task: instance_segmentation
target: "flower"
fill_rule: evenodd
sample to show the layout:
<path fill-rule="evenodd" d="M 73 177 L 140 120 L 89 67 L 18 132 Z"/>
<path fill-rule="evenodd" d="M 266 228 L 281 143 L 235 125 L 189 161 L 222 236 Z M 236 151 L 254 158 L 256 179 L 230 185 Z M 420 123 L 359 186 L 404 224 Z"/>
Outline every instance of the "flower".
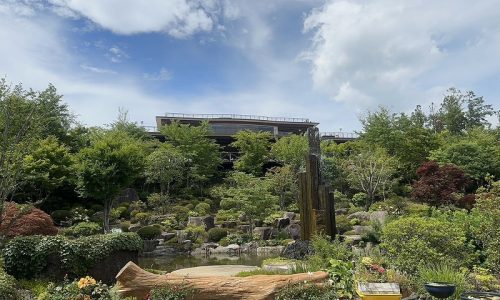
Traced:
<path fill-rule="evenodd" d="M 95 285 L 97 283 L 95 279 L 89 276 L 85 276 L 87 277 L 81 278 L 78 282 L 78 288 L 81 289 L 82 289 L 90 285 Z"/>
<path fill-rule="evenodd" d="M 361 261 L 362 264 L 368 267 L 369 265 L 370 267 L 373 263 L 373 262 L 372 258 L 368 257 L 363 257 Z"/>

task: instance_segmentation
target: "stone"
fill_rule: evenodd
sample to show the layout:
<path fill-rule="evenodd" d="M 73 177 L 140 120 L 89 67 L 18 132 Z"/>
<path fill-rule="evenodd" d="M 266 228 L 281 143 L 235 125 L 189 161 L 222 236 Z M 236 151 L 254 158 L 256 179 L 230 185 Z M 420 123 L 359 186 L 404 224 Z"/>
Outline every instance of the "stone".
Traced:
<path fill-rule="evenodd" d="M 157 240 L 144 240 L 143 243 L 143 251 L 146 252 L 150 252 L 154 251 L 157 246 L 159 245 L 159 241 Z"/>
<path fill-rule="evenodd" d="M 388 216 L 388 212 L 386 211 L 373 211 L 370 216 L 370 221 L 375 222 L 379 222 L 380 224 L 384 224 Z"/>
<path fill-rule="evenodd" d="M 345 242 L 349 244 L 355 245 L 359 244 L 360 241 L 362 241 L 362 236 L 360 235 L 344 235 Z"/>
<path fill-rule="evenodd" d="M 301 229 L 300 225 L 296 224 L 290 224 L 286 229 L 286 231 L 291 239 L 298 240 L 300 237 L 300 233 Z"/>
<path fill-rule="evenodd" d="M 132 232 L 137 232 L 142 226 L 139 224 L 132 224 L 131 226 L 130 224 L 129 231 Z"/>
<path fill-rule="evenodd" d="M 271 238 L 272 232 L 272 227 L 255 227 L 253 231 L 253 233 L 263 240 L 267 240 Z"/>
<path fill-rule="evenodd" d="M 362 235 L 369 232 L 373 230 L 373 228 L 372 226 L 368 226 L 354 225 L 353 228 L 354 233 L 357 235 Z"/>
<path fill-rule="evenodd" d="M 244 233 L 250 233 L 250 225 L 240 225 L 236 228 L 239 228 L 237 229 Z"/>
<path fill-rule="evenodd" d="M 292 273 L 296 268 L 296 263 L 294 262 L 290 262 L 284 261 L 280 263 L 264 264 L 263 263 L 262 269 L 273 272 L 280 273 Z"/>
<path fill-rule="evenodd" d="M 181 243 L 184 249 L 188 251 L 192 249 L 193 248 L 193 244 L 191 240 L 183 240 Z"/>
<path fill-rule="evenodd" d="M 240 249 L 240 246 L 237 244 L 231 244 L 227 246 L 226 249 L 234 251 L 236 251 Z"/>
<path fill-rule="evenodd" d="M 258 247 L 258 243 L 256 241 L 252 241 L 252 242 L 245 243 L 242 245 L 241 246 L 240 251 L 246 253 L 255 252 Z"/>
<path fill-rule="evenodd" d="M 351 214 L 346 217 L 349 219 L 353 219 L 355 218 L 361 221 L 370 221 L 371 215 L 371 213 L 370 212 L 360 211 L 361 212 L 356 212 Z"/>
<path fill-rule="evenodd" d="M 275 254 L 280 255 L 285 247 L 280 245 L 281 246 L 270 246 L 258 247 L 257 250 L 257 255 L 271 254 Z"/>
<path fill-rule="evenodd" d="M 296 241 L 286 246 L 283 251 L 282 256 L 289 259 L 297 259 L 302 260 L 306 258 L 308 256 L 313 254 L 314 250 L 312 246 L 309 241 L 297 240 Z"/>
<path fill-rule="evenodd" d="M 196 226 L 200 226 L 204 225 L 203 222 L 203 218 L 201 217 L 188 217 L 188 227 L 189 225 Z"/>
<path fill-rule="evenodd" d="M 206 231 L 215 227 L 215 218 L 212 216 L 205 216 L 202 221 L 203 221 L 204 226 L 205 224 Z"/>
<path fill-rule="evenodd" d="M 296 214 L 293 212 L 286 212 L 283 214 L 283 218 L 287 218 L 291 220 L 294 220 Z"/>
<path fill-rule="evenodd" d="M 289 224 L 290 226 L 290 220 L 292 219 L 288 218 L 282 218 L 278 219 L 277 223 L 277 227 L 278 229 L 282 229 L 288 226 Z"/>
<path fill-rule="evenodd" d="M 161 236 L 164 241 L 172 240 L 171 239 L 177 236 L 177 234 L 172 232 L 163 232 L 162 231 Z"/>
<path fill-rule="evenodd" d="M 203 249 L 214 249 L 220 246 L 218 243 L 210 242 L 208 243 L 203 243 L 201 247 Z"/>
<path fill-rule="evenodd" d="M 348 209 L 346 208 L 339 208 L 341 209 L 336 209 L 335 211 L 336 215 L 344 215 L 348 213 Z"/>
<path fill-rule="evenodd" d="M 232 229 L 237 227 L 237 222 L 235 221 L 227 221 L 223 223 L 222 224 L 222 228 L 225 228 Z"/>

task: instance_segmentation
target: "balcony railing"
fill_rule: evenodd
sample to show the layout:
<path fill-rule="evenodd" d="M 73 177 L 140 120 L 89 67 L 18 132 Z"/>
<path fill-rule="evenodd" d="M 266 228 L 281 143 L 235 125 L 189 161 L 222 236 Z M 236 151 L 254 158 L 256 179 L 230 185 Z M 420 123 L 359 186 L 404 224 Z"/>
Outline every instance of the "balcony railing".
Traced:
<path fill-rule="evenodd" d="M 206 119 L 230 119 L 249 120 L 268 121 L 281 122 L 304 123 L 312 123 L 309 119 L 305 118 L 296 118 L 276 117 L 272 117 L 252 115 L 227 114 L 196 114 L 174 113 L 165 113 L 165 117 L 170 118 L 183 118 Z"/>
<path fill-rule="evenodd" d="M 321 138 L 327 139 L 329 138 L 334 139 L 332 138 L 345 139 L 355 139 L 359 138 L 359 134 L 358 133 L 348 132 L 323 132 L 321 133 L 320 134 Z"/>

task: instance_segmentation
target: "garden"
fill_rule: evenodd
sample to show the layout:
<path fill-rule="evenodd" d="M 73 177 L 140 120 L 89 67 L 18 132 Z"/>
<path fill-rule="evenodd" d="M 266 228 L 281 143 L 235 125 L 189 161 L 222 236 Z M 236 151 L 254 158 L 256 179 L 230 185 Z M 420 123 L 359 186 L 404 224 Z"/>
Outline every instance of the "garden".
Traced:
<path fill-rule="evenodd" d="M 343 143 L 321 141 L 321 171 L 324 181 L 334 192 L 336 235 L 333 239 L 319 229 L 310 241 L 301 240 L 298 174 L 304 171 L 304 157 L 310 151 L 306 136 L 290 135 L 278 139 L 266 132 L 241 131 L 234 136 L 232 146 L 240 155 L 231 166 L 222 160 L 219 145 L 211 138 L 208 121 L 194 127 L 176 122 L 159 128 L 166 141 L 155 139 L 140 126 L 128 120 L 126 111 L 120 111 L 117 119 L 106 127 L 86 127 L 79 124 L 53 85 L 42 91 L 25 90 L 21 85 L 11 86 L 2 79 L 0 88 L 0 299 L 128 299 L 115 277 L 130 260 L 152 274 L 163 275 L 179 269 L 204 265 L 248 265 L 254 268 L 233 275 L 257 283 L 264 276 L 305 276 L 306 280 L 285 285 L 266 299 L 351 299 L 357 296 L 358 283 L 396 283 L 405 299 L 431 299 L 425 284 L 445 282 L 456 287 L 452 297 L 458 299 L 466 292 L 500 292 L 500 128 L 487 122 L 499 112 L 474 93 L 450 89 L 436 109 L 424 110 L 419 106 L 410 114 L 392 112 L 384 107 L 360 117 L 362 129 L 359 139 Z M 144 299 L 198 299 L 203 292 L 188 279 L 152 288 L 144 294 Z M 321 281 L 306 279 L 324 273 Z"/>

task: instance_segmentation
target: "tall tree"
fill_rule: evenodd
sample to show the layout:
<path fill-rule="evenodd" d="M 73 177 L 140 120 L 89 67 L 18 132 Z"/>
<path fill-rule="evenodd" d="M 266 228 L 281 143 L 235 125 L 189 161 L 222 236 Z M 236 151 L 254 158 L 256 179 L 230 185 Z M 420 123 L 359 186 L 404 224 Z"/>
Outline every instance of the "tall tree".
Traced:
<path fill-rule="evenodd" d="M 82 196 L 89 197 L 102 201 L 104 206 L 104 221 L 103 228 L 108 233 L 110 229 L 109 225 L 110 213 L 114 199 L 138 177 L 143 173 L 144 150 L 142 142 L 136 138 L 132 137 L 125 132 L 116 130 L 97 133 L 93 137 L 90 146 L 82 149 L 78 154 L 77 174 L 78 178 L 78 187 Z"/>
<path fill-rule="evenodd" d="M 271 153 L 273 157 L 287 165 L 290 165 L 297 172 L 304 165 L 305 161 L 305 156 L 308 152 L 309 147 L 307 139 L 305 136 L 297 135 L 293 134 L 288 136 L 282 137 L 275 142 L 271 147 Z"/>
<path fill-rule="evenodd" d="M 269 181 L 272 192 L 279 197 L 280 210 L 285 210 L 287 206 L 297 199 L 298 193 L 298 185 L 296 172 L 291 165 L 285 165 L 285 166 L 273 168 L 266 173 L 265 178 Z"/>
<path fill-rule="evenodd" d="M 240 153 L 240 156 L 234 165 L 235 169 L 241 171 L 246 172 L 258 176 L 262 175 L 264 164 L 268 161 L 272 135 L 268 132 L 255 132 L 247 130 L 239 132 L 234 136 L 235 140 L 231 145 L 238 149 Z"/>

